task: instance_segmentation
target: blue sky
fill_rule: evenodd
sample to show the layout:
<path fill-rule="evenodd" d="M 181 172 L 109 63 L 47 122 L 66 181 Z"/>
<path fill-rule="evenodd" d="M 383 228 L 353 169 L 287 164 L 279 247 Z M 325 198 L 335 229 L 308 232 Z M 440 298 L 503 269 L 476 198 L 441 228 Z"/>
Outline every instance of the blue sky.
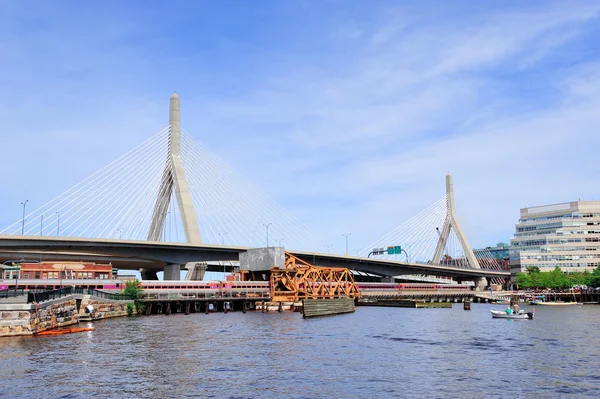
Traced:
<path fill-rule="evenodd" d="M 510 239 L 521 207 L 584 199 L 599 199 L 600 176 L 596 163 L 600 136 L 600 3 L 578 2 L 312 1 L 258 1 L 212 2 L 134 2 L 0 1 L 0 148 L 4 149 L 0 189 L 0 227 L 20 219 L 21 201 L 29 199 L 31 206 L 40 206 L 168 125 L 168 97 L 176 89 L 182 100 L 182 127 L 319 234 L 335 253 L 346 250 L 342 233 L 352 232 L 350 249 L 363 248 L 443 196 L 445 172 L 453 173 L 458 211 L 474 245 L 490 245 Z"/>

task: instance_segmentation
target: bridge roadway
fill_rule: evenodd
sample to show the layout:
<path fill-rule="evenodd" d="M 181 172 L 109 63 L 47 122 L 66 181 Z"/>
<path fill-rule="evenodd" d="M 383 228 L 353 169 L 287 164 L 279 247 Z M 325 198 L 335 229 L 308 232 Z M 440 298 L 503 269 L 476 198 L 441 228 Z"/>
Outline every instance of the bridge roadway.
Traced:
<path fill-rule="evenodd" d="M 22 259 L 35 260 L 60 260 L 110 262 L 117 268 L 134 270 L 141 269 L 162 271 L 166 265 L 173 264 L 183 265 L 189 262 L 239 261 L 239 254 L 251 248 L 224 245 L 176 243 L 64 237 L 38 236 L 0 236 L 0 262 Z M 365 258 L 332 254 L 287 250 L 292 254 L 314 265 L 334 267 L 344 267 L 354 270 L 384 276 L 393 276 L 407 274 L 419 274 L 454 277 L 459 279 L 470 280 L 481 277 L 497 277 L 506 278 L 510 277 L 510 272 L 412 263 L 372 258 Z M 223 266 L 217 268 L 209 266 L 209 271 L 223 271 Z"/>

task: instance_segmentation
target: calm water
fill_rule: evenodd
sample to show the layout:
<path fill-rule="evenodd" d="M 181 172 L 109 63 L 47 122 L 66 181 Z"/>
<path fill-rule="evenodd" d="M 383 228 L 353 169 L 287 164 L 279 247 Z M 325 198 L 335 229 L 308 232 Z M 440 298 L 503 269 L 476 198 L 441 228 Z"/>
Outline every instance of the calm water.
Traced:
<path fill-rule="evenodd" d="M 96 331 L 55 337 L 0 338 L 1 397 L 82 398 L 86 397 L 147 398 L 208 397 L 221 398 L 386 398 L 390 397 L 453 398 L 600 398 L 600 306 L 582 306 L 563 308 L 537 308 L 535 321 L 492 319 L 488 311 L 493 305 L 473 304 L 471 311 L 464 311 L 459 303 L 452 309 L 360 308 L 353 314 L 304 321 L 299 313 L 275 314 L 247 313 L 175 315 L 112 319 L 95 323 Z"/>

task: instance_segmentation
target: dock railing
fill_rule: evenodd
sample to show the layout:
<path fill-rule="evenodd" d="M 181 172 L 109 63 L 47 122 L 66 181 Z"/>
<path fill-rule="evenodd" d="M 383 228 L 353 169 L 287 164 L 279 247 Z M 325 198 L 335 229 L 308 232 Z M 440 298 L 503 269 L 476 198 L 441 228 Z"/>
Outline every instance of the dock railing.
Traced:
<path fill-rule="evenodd" d="M 18 289 L 8 288 L 10 289 L 0 290 L 0 299 L 3 298 L 9 298 L 26 295 L 27 293 L 28 292 L 23 289 Z"/>
<path fill-rule="evenodd" d="M 132 296 L 121 294 L 110 293 L 89 288 L 71 287 L 65 287 L 60 289 L 41 292 L 27 292 L 28 296 L 28 303 L 38 303 L 71 295 L 89 295 L 110 300 L 134 300 Z"/>

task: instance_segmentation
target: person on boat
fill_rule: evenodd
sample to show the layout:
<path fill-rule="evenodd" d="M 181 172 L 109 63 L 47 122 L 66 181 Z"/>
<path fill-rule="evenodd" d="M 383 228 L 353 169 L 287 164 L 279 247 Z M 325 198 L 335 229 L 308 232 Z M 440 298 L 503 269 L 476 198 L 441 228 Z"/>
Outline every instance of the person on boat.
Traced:
<path fill-rule="evenodd" d="M 512 308 L 512 311 L 516 314 L 518 314 L 520 312 L 520 308 L 518 304 L 515 303 Z"/>

